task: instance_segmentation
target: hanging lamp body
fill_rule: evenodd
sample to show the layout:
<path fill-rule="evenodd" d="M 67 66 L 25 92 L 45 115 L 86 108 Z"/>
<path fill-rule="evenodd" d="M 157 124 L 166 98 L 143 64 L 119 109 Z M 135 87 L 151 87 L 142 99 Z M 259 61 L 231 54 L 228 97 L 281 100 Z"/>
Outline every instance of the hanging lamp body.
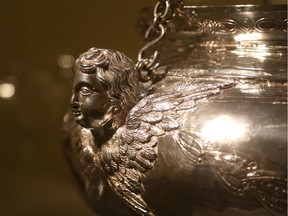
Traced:
<path fill-rule="evenodd" d="M 241 6 L 201 7 L 186 6 L 169 24 L 166 38 L 159 44 L 153 48 L 160 52 L 159 65 L 154 71 L 155 77 L 147 83 L 137 85 L 138 99 L 127 111 L 124 123 L 118 120 L 108 115 L 104 115 L 104 119 L 100 124 L 112 121 L 107 135 L 98 142 L 96 133 L 80 124 L 71 115 L 67 114 L 65 122 L 67 156 L 81 187 L 83 195 L 91 207 L 100 215 L 182 215 L 213 216 L 242 215 L 255 216 L 286 215 L 287 187 L 287 15 L 285 5 L 272 5 L 254 6 Z M 105 58 L 100 56 L 97 61 L 105 65 Z M 101 103 L 106 106 L 105 98 Z M 109 113 L 109 107 L 104 111 Z"/>

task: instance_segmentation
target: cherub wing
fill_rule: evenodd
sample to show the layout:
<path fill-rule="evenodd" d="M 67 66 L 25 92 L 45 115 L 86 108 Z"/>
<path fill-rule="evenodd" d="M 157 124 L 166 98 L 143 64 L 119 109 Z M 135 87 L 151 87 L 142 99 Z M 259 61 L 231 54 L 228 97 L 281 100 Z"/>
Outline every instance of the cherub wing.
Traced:
<path fill-rule="evenodd" d="M 154 162 L 157 157 L 157 143 L 159 137 L 171 132 L 178 132 L 174 134 L 174 138 L 182 150 L 189 152 L 196 158 L 201 151 L 201 147 L 199 143 L 195 142 L 189 145 L 189 137 L 194 137 L 190 134 L 182 131 L 177 120 L 180 116 L 179 112 L 186 110 L 195 108 L 197 100 L 221 93 L 220 89 L 231 87 L 232 83 L 224 83 L 210 84 L 185 82 L 163 93 L 155 94 L 149 96 L 140 101 L 130 112 L 127 117 L 125 125 L 121 127 L 103 149 L 102 158 L 102 166 L 106 173 L 108 182 L 114 192 L 130 207 L 142 215 L 153 215 L 153 213 L 143 199 L 141 195 L 144 191 L 143 182 L 145 172 L 152 168 Z M 192 157 L 190 161 L 195 161 Z"/>
<path fill-rule="evenodd" d="M 154 215 L 146 203 L 141 196 L 141 193 L 144 192 L 143 184 L 143 175 L 146 171 L 152 167 L 153 160 L 157 157 L 154 148 L 148 143 L 144 146 L 140 147 L 141 144 L 135 148 L 136 146 L 131 147 L 127 145 L 127 143 L 123 142 L 121 137 L 126 133 L 122 130 L 118 130 L 117 134 L 113 139 L 113 146 L 106 146 L 101 155 L 102 166 L 107 176 L 108 183 L 113 191 L 131 208 L 137 212 L 141 215 Z M 148 156 L 148 160 L 144 158 Z"/>
<path fill-rule="evenodd" d="M 74 117 L 69 111 L 65 116 L 63 124 L 64 136 L 64 149 L 65 155 L 69 163 L 70 167 L 72 171 L 79 183 L 87 193 L 89 197 L 92 196 L 97 199 L 102 195 L 103 188 L 103 184 L 102 179 L 100 175 L 100 168 L 98 158 L 96 154 L 95 155 L 93 136 L 89 129 L 82 128 L 80 125 L 75 122 Z"/>

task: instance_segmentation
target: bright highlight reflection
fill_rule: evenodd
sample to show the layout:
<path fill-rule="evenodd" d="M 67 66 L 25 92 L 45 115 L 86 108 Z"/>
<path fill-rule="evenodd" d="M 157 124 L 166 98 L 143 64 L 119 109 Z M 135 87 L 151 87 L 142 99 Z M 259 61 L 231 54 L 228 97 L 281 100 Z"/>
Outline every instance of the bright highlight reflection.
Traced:
<path fill-rule="evenodd" d="M 207 122 L 201 130 L 201 135 L 202 133 L 203 138 L 210 142 L 223 141 L 232 141 L 237 139 L 241 137 L 245 134 L 246 130 L 245 125 L 229 117 L 229 116 L 224 115 L 222 116 L 216 117 L 216 118 L 212 120 Z"/>
<path fill-rule="evenodd" d="M 244 34 L 240 34 L 234 37 L 235 41 L 257 41 L 263 39 L 263 37 L 261 33 L 258 33 L 254 32 L 256 33 Z"/>
<path fill-rule="evenodd" d="M 15 86 L 13 84 L 9 83 L 4 83 L 0 84 L 0 98 L 7 99 L 9 99 L 13 97 L 15 93 Z"/>
<path fill-rule="evenodd" d="M 257 86 L 252 87 L 247 83 L 241 83 L 243 84 L 239 84 L 239 88 L 242 93 L 255 94 L 259 95 L 263 90 L 262 91 L 261 87 Z"/>

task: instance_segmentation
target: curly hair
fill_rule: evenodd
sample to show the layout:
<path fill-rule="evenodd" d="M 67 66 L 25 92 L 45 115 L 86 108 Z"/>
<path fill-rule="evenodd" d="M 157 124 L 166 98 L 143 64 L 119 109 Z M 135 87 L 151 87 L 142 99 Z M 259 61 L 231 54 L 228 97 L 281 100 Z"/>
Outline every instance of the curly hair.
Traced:
<path fill-rule="evenodd" d="M 138 102 L 139 87 L 138 86 L 139 82 L 137 73 L 132 60 L 120 52 L 108 49 L 100 49 L 93 47 L 86 52 L 80 55 L 76 61 L 74 67 L 74 71 L 80 71 L 84 73 L 93 74 L 95 73 L 95 78 L 99 80 L 102 85 L 107 91 L 108 97 L 110 98 L 111 108 L 112 109 L 108 109 L 112 112 L 113 123 L 113 127 L 117 128 L 125 123 L 126 117 L 131 108 Z"/>

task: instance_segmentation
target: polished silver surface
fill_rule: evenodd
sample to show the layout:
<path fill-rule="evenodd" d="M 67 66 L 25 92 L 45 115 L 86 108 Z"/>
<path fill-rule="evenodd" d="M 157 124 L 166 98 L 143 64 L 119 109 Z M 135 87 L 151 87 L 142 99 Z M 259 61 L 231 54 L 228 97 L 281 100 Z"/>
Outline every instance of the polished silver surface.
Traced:
<path fill-rule="evenodd" d="M 83 190 L 85 199 L 99 215 L 192 215 L 196 216 L 237 215 L 265 216 L 266 215 L 286 215 L 287 199 L 287 49 L 286 33 L 287 29 L 286 6 L 245 6 L 201 7 L 185 6 L 169 24 L 166 38 L 154 49 L 160 53 L 159 66 L 153 72 L 153 78 L 144 83 L 138 83 L 138 74 L 131 61 L 121 53 L 111 50 L 93 48 L 80 56 L 76 63 L 71 104 L 74 117 L 69 112 L 65 117 L 66 144 L 67 156 Z"/>

